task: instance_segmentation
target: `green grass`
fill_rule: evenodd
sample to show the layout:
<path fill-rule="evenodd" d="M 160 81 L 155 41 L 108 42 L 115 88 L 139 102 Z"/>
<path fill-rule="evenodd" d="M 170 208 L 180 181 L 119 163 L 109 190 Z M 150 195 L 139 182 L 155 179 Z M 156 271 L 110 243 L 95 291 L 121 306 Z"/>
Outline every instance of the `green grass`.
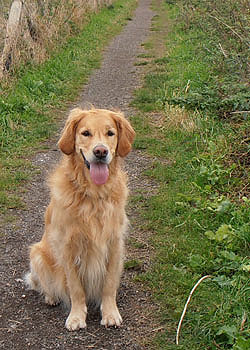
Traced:
<path fill-rule="evenodd" d="M 159 104 L 164 106 L 167 104 L 183 107 L 192 110 L 196 109 L 202 111 L 210 112 L 211 114 L 215 113 L 227 118 L 233 116 L 231 112 L 248 111 L 244 116 L 246 119 L 249 114 L 250 100 L 249 87 L 246 76 L 246 66 L 242 61 L 246 61 L 249 53 L 246 47 L 244 51 L 237 52 L 237 39 L 235 45 L 235 53 L 231 50 L 230 54 L 231 59 L 226 59 L 219 48 L 222 42 L 224 47 L 228 41 L 233 48 L 234 39 L 230 37 L 225 41 L 225 37 L 201 28 L 196 22 L 204 24 L 204 19 L 198 11 L 196 17 L 196 21 L 191 17 L 194 23 L 187 28 L 185 26 L 182 17 L 186 15 L 182 13 L 177 6 L 169 5 L 168 18 L 179 18 L 175 23 L 174 31 L 169 30 L 166 40 L 167 47 L 166 56 L 160 59 L 155 59 L 155 65 L 157 69 L 152 71 L 146 78 L 146 83 L 143 89 L 138 90 L 135 102 L 142 104 L 145 111 L 154 110 Z M 152 41 L 144 44 L 144 48 L 151 48 L 153 44 Z M 156 26 L 163 19 L 157 15 L 155 18 Z M 242 59 L 241 65 L 236 59 L 237 55 Z M 180 3 L 180 7 L 183 6 L 182 1 L 174 1 Z M 187 15 L 191 16 L 186 8 Z M 155 90 L 151 94 L 151 88 Z"/>
<path fill-rule="evenodd" d="M 168 31 L 166 35 L 166 54 L 162 57 L 157 57 L 156 30 L 147 46 L 157 59 L 151 61 L 151 70 L 146 77 L 142 88 L 137 91 L 133 104 L 142 112 L 131 118 L 137 133 L 135 148 L 143 150 L 154 157 L 153 166 L 143 174 L 159 184 L 158 193 L 143 199 L 141 194 L 138 214 L 144 221 L 143 227 L 152 233 L 151 242 L 156 256 L 150 270 L 137 275 L 136 279 L 149 287 L 153 291 L 155 300 L 160 306 L 160 318 L 165 330 L 154 338 L 155 349 L 223 349 L 246 350 L 250 345 L 249 330 L 249 307 L 250 287 L 249 280 L 250 262 L 249 258 L 250 238 L 248 185 L 249 181 L 249 165 L 245 158 L 249 153 L 249 147 L 246 141 L 248 137 L 249 123 L 247 119 L 238 119 L 237 122 L 221 119 L 221 106 L 216 102 L 219 97 L 211 87 L 217 79 L 216 67 L 211 66 L 212 57 L 206 57 L 200 46 L 207 46 L 207 37 L 194 26 L 188 31 L 184 31 L 176 26 L 176 19 L 179 15 L 177 6 L 161 4 L 154 26 L 163 30 L 162 23 L 168 21 Z M 176 328 L 187 298 L 191 289 L 200 278 L 208 274 L 214 276 L 204 281 L 194 293 L 185 316 L 180 336 L 180 346 L 175 345 Z M 162 117 L 160 121 L 154 118 L 154 112 L 160 113 Z M 228 72 L 224 71 L 220 78 L 226 80 Z M 205 96 L 200 96 L 200 91 L 204 91 Z"/>
<path fill-rule="evenodd" d="M 82 32 L 77 36 L 72 38 L 57 52 L 52 53 L 51 58 L 42 65 L 27 65 L 19 70 L 16 76 L 12 77 L 11 82 L 7 84 L 3 82 L 0 86 L 0 150 L 1 154 L 0 179 L 0 207 L 2 212 L 8 208 L 19 207 L 21 202 L 20 198 L 18 199 L 16 190 L 20 190 L 20 185 L 26 181 L 30 172 L 30 157 L 38 148 L 42 147 L 41 143 L 51 137 L 57 129 L 59 119 L 64 117 L 64 112 L 77 97 L 79 92 L 92 70 L 100 65 L 102 51 L 110 38 L 119 32 L 131 14 L 135 6 L 135 0 L 119 0 L 111 7 L 102 9 L 98 14 L 91 15 Z"/>

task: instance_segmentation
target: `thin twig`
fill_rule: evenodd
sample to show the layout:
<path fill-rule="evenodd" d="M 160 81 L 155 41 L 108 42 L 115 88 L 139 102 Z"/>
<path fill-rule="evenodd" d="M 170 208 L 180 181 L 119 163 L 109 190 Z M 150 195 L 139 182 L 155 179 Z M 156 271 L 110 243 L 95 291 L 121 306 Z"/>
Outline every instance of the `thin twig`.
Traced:
<path fill-rule="evenodd" d="M 152 330 L 151 332 L 158 332 L 162 330 L 163 329 L 164 329 L 163 325 L 162 327 L 158 327 L 158 328 Z"/>
<path fill-rule="evenodd" d="M 184 308 L 178 325 L 176 337 L 176 344 L 179 345 L 179 335 L 182 323 L 187 309 L 187 307 L 191 299 L 192 295 L 196 289 L 202 281 L 208 278 L 212 278 L 214 276 L 210 275 L 205 275 L 207 276 L 203 276 L 195 285 L 192 289 L 190 293 Z"/>
<path fill-rule="evenodd" d="M 185 225 L 185 224 L 187 220 L 182 223 L 174 227 L 175 228 L 181 227 L 181 226 Z"/>
<path fill-rule="evenodd" d="M 250 111 L 233 111 L 235 112 L 231 112 L 231 114 L 239 114 L 246 113 L 250 113 Z"/>
<path fill-rule="evenodd" d="M 190 80 L 188 80 L 185 90 L 185 93 L 187 93 L 190 87 Z"/>
<path fill-rule="evenodd" d="M 220 43 L 219 42 L 219 46 L 225 58 L 227 58 L 228 57 L 225 51 Z"/>
<path fill-rule="evenodd" d="M 16 323 L 21 324 L 22 322 L 15 320 L 9 319 L 9 322 L 13 322 Z"/>
<path fill-rule="evenodd" d="M 250 141 L 250 137 L 245 139 L 244 139 L 240 142 L 243 143 L 248 143 L 246 142 Z"/>
<path fill-rule="evenodd" d="M 247 320 L 247 315 L 245 311 L 242 318 L 242 320 L 240 330 L 242 332 L 244 328 L 246 320 Z"/>
<path fill-rule="evenodd" d="M 220 19 L 215 16 L 214 16 L 210 14 L 207 15 L 210 16 L 212 18 L 213 18 L 219 22 L 220 22 L 225 26 L 231 30 L 237 37 L 238 35 L 238 37 L 242 42 L 246 42 L 235 30 L 226 23 L 224 22 Z"/>

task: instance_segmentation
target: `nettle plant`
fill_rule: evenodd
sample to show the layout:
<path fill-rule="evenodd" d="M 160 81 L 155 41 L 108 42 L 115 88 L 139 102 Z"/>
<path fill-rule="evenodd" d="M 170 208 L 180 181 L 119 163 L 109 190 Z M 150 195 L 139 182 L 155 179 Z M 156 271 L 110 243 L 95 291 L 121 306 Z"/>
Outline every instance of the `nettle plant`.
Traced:
<path fill-rule="evenodd" d="M 201 190 L 210 193 L 214 191 L 214 188 L 216 185 L 221 193 L 225 189 L 222 187 L 231 183 L 236 180 L 230 174 L 235 170 L 237 166 L 234 162 L 229 166 L 226 167 L 223 160 L 227 156 L 219 150 L 219 146 L 224 148 L 227 146 L 225 144 L 221 144 L 224 142 L 222 136 L 222 140 L 219 141 L 219 145 L 212 141 L 209 141 L 208 143 L 206 152 L 203 153 L 192 159 L 192 165 L 196 170 L 198 175 L 196 179 L 195 184 Z"/>

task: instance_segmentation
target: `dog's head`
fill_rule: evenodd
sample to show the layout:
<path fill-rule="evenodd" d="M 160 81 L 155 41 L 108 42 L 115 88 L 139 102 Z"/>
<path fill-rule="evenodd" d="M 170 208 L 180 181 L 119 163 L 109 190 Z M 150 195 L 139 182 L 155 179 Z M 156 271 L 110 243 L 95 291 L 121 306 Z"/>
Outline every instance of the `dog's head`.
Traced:
<path fill-rule="evenodd" d="M 64 128 L 60 139 L 58 143 L 59 147 L 64 154 L 70 155 L 75 153 L 82 156 L 86 165 L 90 170 L 90 175 L 93 182 L 98 185 L 106 183 L 109 173 L 108 167 L 116 155 L 124 158 L 131 150 L 135 134 L 134 130 L 128 121 L 124 118 L 123 114 L 106 110 L 98 109 L 94 109 L 87 111 L 76 108 L 70 114 Z"/>

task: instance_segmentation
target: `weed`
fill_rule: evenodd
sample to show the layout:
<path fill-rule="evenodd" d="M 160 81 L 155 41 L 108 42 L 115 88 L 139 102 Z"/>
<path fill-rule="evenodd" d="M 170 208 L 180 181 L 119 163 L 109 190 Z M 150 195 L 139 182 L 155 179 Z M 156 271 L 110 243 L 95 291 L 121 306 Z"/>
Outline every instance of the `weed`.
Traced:
<path fill-rule="evenodd" d="M 148 62 L 146 61 L 143 61 L 135 63 L 135 66 L 143 66 L 148 64 Z"/>
<path fill-rule="evenodd" d="M 142 262 L 136 259 L 134 259 L 132 260 L 126 261 L 124 265 L 124 268 L 127 270 L 141 270 L 142 266 Z"/>

